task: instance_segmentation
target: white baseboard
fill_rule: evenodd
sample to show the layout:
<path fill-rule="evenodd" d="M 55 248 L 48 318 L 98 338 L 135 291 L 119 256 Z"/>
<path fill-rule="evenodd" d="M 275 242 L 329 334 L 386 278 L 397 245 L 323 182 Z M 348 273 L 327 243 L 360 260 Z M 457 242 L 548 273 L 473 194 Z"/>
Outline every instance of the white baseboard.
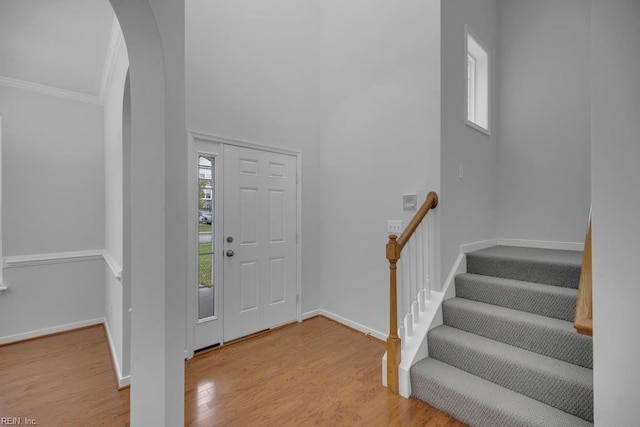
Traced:
<path fill-rule="evenodd" d="M 582 251 L 584 247 L 584 243 L 578 242 L 572 242 L 550 241 L 525 239 L 495 238 L 461 245 L 460 249 L 463 254 L 479 250 L 498 245 L 509 246 L 514 246 L 534 248 Z"/>
<path fill-rule="evenodd" d="M 302 319 L 305 320 L 309 319 L 316 316 L 321 315 L 321 310 L 317 309 L 302 314 Z"/>
<path fill-rule="evenodd" d="M 104 322 L 104 318 L 98 318 L 58 326 L 37 330 L 27 332 L 3 337 L 0 337 L 0 345 L 21 341 L 67 331 L 100 324 Z"/>
<path fill-rule="evenodd" d="M 576 242 L 543 241 L 541 240 L 513 239 L 499 238 L 497 240 L 497 245 L 528 247 L 532 248 L 553 249 L 563 250 L 582 251 L 584 248 L 584 243 Z"/>
<path fill-rule="evenodd" d="M 109 326 L 105 319 L 104 323 L 104 327 L 106 332 L 108 343 L 110 350 L 113 365 L 118 383 L 118 388 L 122 388 L 130 385 L 130 375 L 123 376 L 118 358 L 116 354 Z"/>
<path fill-rule="evenodd" d="M 381 332 L 370 328 L 351 320 L 336 314 L 323 309 L 318 309 L 307 312 L 302 315 L 304 320 L 320 315 L 328 318 L 351 328 L 372 336 L 385 342 L 387 338 L 387 334 Z"/>

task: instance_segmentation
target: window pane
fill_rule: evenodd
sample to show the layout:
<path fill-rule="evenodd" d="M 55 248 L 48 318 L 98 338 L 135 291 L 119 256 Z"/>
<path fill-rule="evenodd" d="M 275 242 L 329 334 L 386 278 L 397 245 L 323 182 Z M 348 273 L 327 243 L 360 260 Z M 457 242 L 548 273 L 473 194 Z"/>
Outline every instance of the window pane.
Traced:
<path fill-rule="evenodd" d="M 199 156 L 198 163 L 198 184 L 199 213 L 198 222 L 198 309 L 199 319 L 213 317 L 215 313 L 215 275 L 214 238 L 214 188 L 213 184 L 214 158 L 210 158 L 203 156 Z"/>

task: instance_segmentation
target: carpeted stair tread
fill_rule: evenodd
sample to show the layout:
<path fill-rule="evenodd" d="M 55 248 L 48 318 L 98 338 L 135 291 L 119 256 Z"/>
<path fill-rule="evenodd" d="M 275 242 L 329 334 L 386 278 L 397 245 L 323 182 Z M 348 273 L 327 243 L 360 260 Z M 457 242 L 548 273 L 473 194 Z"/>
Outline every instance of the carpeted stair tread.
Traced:
<path fill-rule="evenodd" d="M 545 426 L 552 427 L 592 426 L 590 422 L 503 387 L 429 357 L 420 361 L 411 368 L 412 394 L 439 409 L 451 414 L 460 421 L 479 427 L 512 426 Z"/>
<path fill-rule="evenodd" d="M 577 290 L 569 288 L 495 277 L 466 273 L 455 277 L 456 295 L 459 297 L 527 312 L 568 321 L 573 321 L 577 296 Z"/>
<path fill-rule="evenodd" d="M 576 333 L 570 322 L 461 298 L 453 298 L 443 302 L 443 324 L 521 348 L 588 368 L 592 368 L 593 359 L 591 338 Z"/>
<path fill-rule="evenodd" d="M 515 347 L 444 325 L 432 329 L 428 335 L 429 356 L 469 373 L 589 421 L 593 421 L 593 371 L 573 364 Z"/>
<path fill-rule="evenodd" d="M 495 246 L 466 254 L 467 273 L 505 278 L 577 289 L 580 275 L 582 252 L 561 250 L 504 246 Z"/>

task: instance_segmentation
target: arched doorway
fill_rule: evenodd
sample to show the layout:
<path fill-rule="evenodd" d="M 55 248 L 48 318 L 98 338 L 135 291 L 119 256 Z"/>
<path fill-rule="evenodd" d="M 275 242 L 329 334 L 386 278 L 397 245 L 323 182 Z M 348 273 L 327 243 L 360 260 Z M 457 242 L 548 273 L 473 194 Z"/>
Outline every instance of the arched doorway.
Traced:
<path fill-rule="evenodd" d="M 124 263 L 130 267 L 131 299 L 131 425 L 174 426 L 184 423 L 184 387 L 186 243 L 186 194 L 187 162 L 184 95 L 184 0 L 167 2 L 158 0 L 110 0 L 122 28 L 129 53 L 131 102 L 131 145 L 129 153 L 131 203 L 124 221 L 130 221 L 130 234 L 123 243 L 130 246 L 130 259 Z"/>

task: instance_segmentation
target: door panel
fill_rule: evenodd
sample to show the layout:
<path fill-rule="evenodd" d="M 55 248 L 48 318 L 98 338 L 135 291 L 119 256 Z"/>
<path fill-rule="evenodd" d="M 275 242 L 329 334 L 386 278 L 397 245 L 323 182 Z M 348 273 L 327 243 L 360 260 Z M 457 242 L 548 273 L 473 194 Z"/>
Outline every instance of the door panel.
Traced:
<path fill-rule="evenodd" d="M 296 279 L 297 275 L 296 224 L 297 197 L 296 190 L 296 157 L 234 146 L 224 145 L 224 252 L 224 342 L 296 320 Z"/>

